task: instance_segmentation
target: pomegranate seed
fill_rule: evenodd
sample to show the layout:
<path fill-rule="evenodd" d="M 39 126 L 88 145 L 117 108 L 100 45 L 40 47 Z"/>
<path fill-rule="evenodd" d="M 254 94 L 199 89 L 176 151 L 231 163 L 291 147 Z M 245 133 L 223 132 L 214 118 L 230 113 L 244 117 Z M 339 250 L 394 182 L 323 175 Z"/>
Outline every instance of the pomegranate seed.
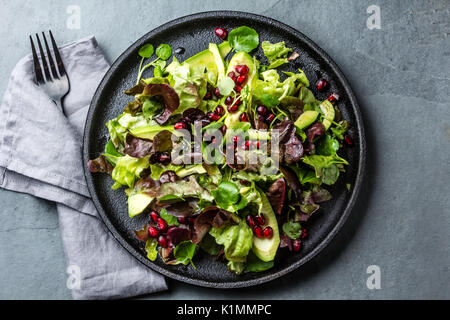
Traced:
<path fill-rule="evenodd" d="M 224 115 L 225 111 L 224 107 L 220 105 L 218 105 L 215 110 L 216 113 L 221 116 Z"/>
<path fill-rule="evenodd" d="M 259 141 L 255 141 L 253 142 L 257 150 L 258 148 L 259 150 L 260 145 Z"/>
<path fill-rule="evenodd" d="M 214 95 L 219 98 L 221 96 L 220 89 L 219 88 L 215 88 L 214 91 Z"/>
<path fill-rule="evenodd" d="M 167 223 L 164 219 L 160 218 L 157 221 L 157 225 L 159 230 L 163 232 L 165 232 L 166 231 L 168 227 Z"/>
<path fill-rule="evenodd" d="M 263 231 L 263 233 L 264 237 L 269 239 L 272 238 L 273 234 L 273 229 L 270 226 L 266 227 Z"/>
<path fill-rule="evenodd" d="M 238 106 L 242 104 L 242 101 L 239 99 L 237 99 L 235 103 L 235 105 L 239 105 Z"/>
<path fill-rule="evenodd" d="M 231 113 L 233 113 L 237 111 L 238 109 L 238 105 L 236 104 L 233 105 L 228 107 L 228 111 Z"/>
<path fill-rule="evenodd" d="M 177 130 L 183 129 L 187 129 L 187 124 L 184 122 L 180 122 L 182 121 L 175 123 L 174 125 L 174 129 Z"/>
<path fill-rule="evenodd" d="M 274 120 L 275 116 L 272 112 L 271 114 L 268 115 L 266 119 L 267 122 L 270 123 Z"/>
<path fill-rule="evenodd" d="M 234 98 L 230 96 L 228 96 L 225 100 L 225 104 L 228 106 L 232 104 L 234 100 Z"/>
<path fill-rule="evenodd" d="M 257 109 L 256 108 L 258 114 L 264 116 L 266 115 L 268 110 L 267 109 L 265 106 L 258 106 Z"/>
<path fill-rule="evenodd" d="M 242 113 L 240 116 L 240 121 L 243 122 L 248 122 L 248 118 L 246 113 Z"/>
<path fill-rule="evenodd" d="M 318 81 L 316 86 L 318 91 L 323 91 L 327 89 L 328 87 L 328 82 L 324 79 L 323 78 Z"/>
<path fill-rule="evenodd" d="M 167 153 L 161 153 L 159 157 L 159 162 L 162 164 L 167 164 L 169 163 L 171 159 L 170 160 L 170 155 Z"/>
<path fill-rule="evenodd" d="M 224 135 L 225 135 L 227 129 L 226 125 L 223 125 L 220 129 L 220 130 L 223 136 Z"/>
<path fill-rule="evenodd" d="M 296 252 L 300 251 L 301 247 L 301 241 L 298 239 L 294 240 L 293 241 L 293 251 Z"/>
<path fill-rule="evenodd" d="M 154 227 L 150 226 L 149 228 L 148 226 L 148 235 L 153 238 L 155 238 L 159 236 L 159 230 Z"/>
<path fill-rule="evenodd" d="M 247 150 L 249 149 L 250 145 L 250 141 L 245 141 L 244 145 L 244 149 Z"/>
<path fill-rule="evenodd" d="M 351 146 L 353 145 L 353 141 L 351 137 L 349 136 L 351 135 L 346 134 L 348 135 L 345 135 L 344 139 L 347 145 Z"/>
<path fill-rule="evenodd" d="M 260 216 L 256 216 L 255 218 L 255 222 L 259 225 L 261 226 L 265 224 L 265 219 L 262 215 Z"/>
<path fill-rule="evenodd" d="M 338 94 L 334 93 L 333 93 L 326 99 L 329 101 L 334 104 L 335 103 L 340 99 L 338 98 L 340 98 Z"/>
<path fill-rule="evenodd" d="M 253 217 L 254 216 L 248 215 L 246 219 L 248 225 L 252 228 L 254 228 L 256 225 L 255 221 Z"/>
<path fill-rule="evenodd" d="M 242 91 L 242 87 L 238 85 L 237 84 L 234 88 L 235 91 L 239 93 Z"/>
<path fill-rule="evenodd" d="M 235 82 L 237 85 L 241 85 L 245 82 L 246 78 L 246 76 L 244 75 L 239 75 L 241 76 L 237 77 Z"/>
<path fill-rule="evenodd" d="M 257 225 L 253 227 L 253 231 L 255 235 L 259 238 L 263 238 L 264 236 L 262 228 L 259 226 Z"/>
<path fill-rule="evenodd" d="M 240 137 L 238 136 L 233 136 L 233 142 L 236 143 L 240 140 Z"/>
<path fill-rule="evenodd" d="M 303 239 L 305 239 L 308 235 L 307 229 L 305 229 L 303 228 L 301 232 L 300 238 Z"/>
<path fill-rule="evenodd" d="M 167 238 L 161 235 L 158 239 L 158 242 L 161 247 L 166 248 L 167 248 L 168 243 Z"/>
<path fill-rule="evenodd" d="M 241 75 L 247 75 L 249 71 L 249 69 L 247 65 L 238 65 L 235 67 L 235 71 L 239 73 Z"/>
<path fill-rule="evenodd" d="M 188 222 L 189 222 L 187 217 L 178 217 L 178 222 L 181 224 L 188 224 Z"/>
<path fill-rule="evenodd" d="M 209 112 L 208 111 L 207 116 L 211 121 L 218 121 L 220 119 L 220 115 L 215 112 Z"/>
<path fill-rule="evenodd" d="M 227 38 L 228 33 L 226 29 L 221 27 L 219 27 L 215 29 L 215 35 L 224 40 Z"/>
<path fill-rule="evenodd" d="M 203 99 L 205 100 L 209 100 L 211 97 L 211 93 L 209 92 L 207 92 L 204 97 Z"/>
<path fill-rule="evenodd" d="M 155 211 L 151 211 L 150 214 L 151 219 L 156 223 L 159 218 L 159 214 Z"/>
<path fill-rule="evenodd" d="M 234 82 L 236 82 L 236 75 L 233 71 L 229 71 L 231 72 L 228 72 L 227 76 L 232 79 L 233 79 Z"/>

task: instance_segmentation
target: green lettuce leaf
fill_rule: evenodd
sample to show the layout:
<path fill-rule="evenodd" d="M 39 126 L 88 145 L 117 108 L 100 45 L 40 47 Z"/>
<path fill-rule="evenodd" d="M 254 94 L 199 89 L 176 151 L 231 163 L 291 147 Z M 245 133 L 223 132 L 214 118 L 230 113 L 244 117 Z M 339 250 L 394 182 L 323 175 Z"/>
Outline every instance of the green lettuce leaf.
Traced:
<path fill-rule="evenodd" d="M 280 42 L 272 44 L 268 41 L 263 41 L 261 45 L 265 55 L 269 62 L 269 69 L 272 69 L 282 65 L 289 62 L 287 58 L 288 53 L 292 51 L 292 49 L 286 47 L 284 42 Z"/>
<path fill-rule="evenodd" d="M 149 156 L 142 158 L 135 158 L 128 155 L 116 158 L 116 165 L 112 172 L 112 178 L 115 182 L 112 188 L 117 189 L 123 186 L 127 186 L 133 188 L 135 182 L 139 177 L 143 170 L 149 167 Z"/>
<path fill-rule="evenodd" d="M 245 262 L 247 256 L 249 252 L 252 247 L 253 241 L 253 233 L 252 231 L 245 221 L 241 221 L 238 225 L 233 225 L 225 227 L 219 228 L 212 228 L 209 233 L 214 237 L 217 243 L 224 246 L 224 253 L 227 260 L 235 262 Z"/>
<path fill-rule="evenodd" d="M 147 253 L 147 256 L 149 260 L 154 261 L 156 260 L 157 256 L 158 253 L 157 248 L 158 243 L 156 239 L 152 238 L 149 238 L 146 240 L 145 249 Z"/>

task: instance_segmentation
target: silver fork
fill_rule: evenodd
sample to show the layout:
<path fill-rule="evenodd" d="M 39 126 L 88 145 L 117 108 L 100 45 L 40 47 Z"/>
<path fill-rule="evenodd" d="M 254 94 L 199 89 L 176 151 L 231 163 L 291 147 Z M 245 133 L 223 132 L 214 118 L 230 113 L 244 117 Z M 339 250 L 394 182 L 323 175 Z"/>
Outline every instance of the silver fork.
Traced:
<path fill-rule="evenodd" d="M 54 58 L 53 59 L 44 31 L 42 34 L 47 53 L 47 57 L 45 56 L 39 36 L 36 32 L 36 36 L 40 53 L 43 68 L 42 67 L 38 58 L 32 37 L 30 34 L 30 39 L 32 50 L 36 83 L 51 99 L 63 113 L 65 115 L 63 104 L 63 100 L 64 98 L 70 90 L 70 83 L 60 55 L 60 53 L 51 31 L 49 31 L 53 49 Z M 42 69 L 43 69 L 44 73 L 42 73 Z"/>

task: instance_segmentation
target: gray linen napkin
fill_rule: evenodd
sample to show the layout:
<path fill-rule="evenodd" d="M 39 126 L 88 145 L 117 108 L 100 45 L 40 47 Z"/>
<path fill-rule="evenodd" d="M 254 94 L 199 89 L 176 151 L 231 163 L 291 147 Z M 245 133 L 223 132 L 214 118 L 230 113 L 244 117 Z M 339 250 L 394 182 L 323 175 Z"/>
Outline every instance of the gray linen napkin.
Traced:
<path fill-rule="evenodd" d="M 33 65 L 31 56 L 24 57 L 14 68 L 0 108 L 0 187 L 11 190 L 25 193 L 56 202 L 62 238 L 69 270 L 72 274 L 68 282 L 74 299 L 104 299 L 130 297 L 168 289 L 164 277 L 146 268 L 121 247 L 102 223 L 89 196 L 83 172 L 81 153 L 82 133 L 90 101 L 98 85 L 109 66 L 94 37 L 89 37 L 61 47 L 60 51 L 71 83 L 71 90 L 64 102 L 67 119 L 40 89 L 34 83 Z"/>

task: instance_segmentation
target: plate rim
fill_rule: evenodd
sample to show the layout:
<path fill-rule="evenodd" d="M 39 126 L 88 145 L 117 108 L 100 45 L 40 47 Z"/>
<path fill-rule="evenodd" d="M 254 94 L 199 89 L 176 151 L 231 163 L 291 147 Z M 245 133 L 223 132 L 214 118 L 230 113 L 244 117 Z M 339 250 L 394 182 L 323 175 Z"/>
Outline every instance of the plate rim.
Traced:
<path fill-rule="evenodd" d="M 310 261 L 329 245 L 344 225 L 352 211 L 360 193 L 366 170 L 366 160 L 367 152 L 365 132 L 361 110 L 353 90 L 343 72 L 328 54 L 312 40 L 301 32 L 290 26 L 273 18 L 257 14 L 240 11 L 222 10 L 215 10 L 196 13 L 180 17 L 167 22 L 146 33 L 128 47 L 112 64 L 101 80 L 91 100 L 86 118 L 83 134 L 82 156 L 84 173 L 89 193 L 96 209 L 108 230 L 123 248 L 127 250 L 135 259 L 147 267 L 167 277 L 193 285 L 212 288 L 227 289 L 249 287 L 263 284 L 272 281 L 293 271 Z M 309 253 L 294 263 L 279 271 L 253 279 L 229 282 L 220 282 L 195 279 L 181 275 L 157 265 L 144 257 L 122 237 L 107 216 L 96 194 L 87 164 L 89 157 L 88 145 L 91 126 L 95 108 L 94 107 L 108 80 L 129 54 L 139 47 L 150 38 L 168 28 L 190 21 L 214 17 L 226 18 L 230 17 L 243 17 L 263 23 L 271 24 L 302 40 L 322 57 L 336 75 L 337 79 L 348 92 L 348 98 L 356 120 L 356 130 L 360 138 L 358 161 L 358 168 L 352 192 L 338 221 L 331 230 Z"/>

